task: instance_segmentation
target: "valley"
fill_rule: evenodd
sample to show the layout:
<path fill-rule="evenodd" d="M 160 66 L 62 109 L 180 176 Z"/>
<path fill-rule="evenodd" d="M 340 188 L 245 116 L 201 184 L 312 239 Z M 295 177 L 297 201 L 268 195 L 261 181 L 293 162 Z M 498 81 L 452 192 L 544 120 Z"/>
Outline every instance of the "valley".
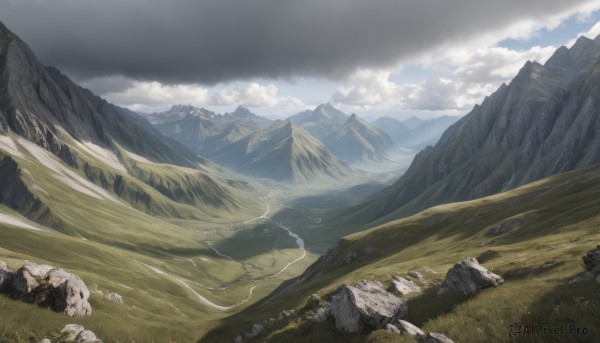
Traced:
<path fill-rule="evenodd" d="M 476 10 L 454 24 L 464 13 L 451 8 L 427 21 L 428 5 L 405 5 L 302 4 L 273 22 L 274 4 L 232 10 L 232 5 L 172 2 L 172 9 L 140 4 L 123 13 L 97 11 L 103 22 L 81 17 L 93 2 L 79 4 L 72 12 L 16 22 L 4 14 L 45 5 L 27 0 L 0 4 L 0 191 L 0 343 L 195 342 L 199 343 L 318 342 L 596 342 L 600 329 L 600 7 L 536 6 L 532 19 L 547 9 L 551 24 L 512 14 L 512 26 L 480 15 L 485 12 L 501 18 L 504 5 L 493 11 Z M 393 39 L 366 28 L 383 24 L 394 26 Z M 348 25 L 378 12 L 368 25 Z M 73 30 L 53 36 L 77 16 Z M 462 33 L 457 29 L 467 18 L 472 27 Z M 89 19 L 99 33 L 85 31 Z M 236 42 L 231 33 L 250 35 Z M 378 36 L 395 44 L 378 45 Z M 490 21 L 488 32 L 477 20 Z M 413 18 L 398 15 L 415 10 Z"/>

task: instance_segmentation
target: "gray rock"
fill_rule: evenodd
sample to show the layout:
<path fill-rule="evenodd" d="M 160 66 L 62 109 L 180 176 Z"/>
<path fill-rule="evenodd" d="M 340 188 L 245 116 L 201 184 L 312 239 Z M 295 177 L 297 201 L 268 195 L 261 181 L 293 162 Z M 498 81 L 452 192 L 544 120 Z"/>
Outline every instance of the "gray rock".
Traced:
<path fill-rule="evenodd" d="M 35 289 L 40 286 L 40 282 L 44 283 L 44 280 L 48 272 L 54 268 L 52 266 L 27 263 L 18 270 L 14 276 L 12 284 L 12 288 L 19 292 L 24 293 L 31 293 Z"/>
<path fill-rule="evenodd" d="M 345 259 L 344 259 L 346 264 L 348 264 L 350 263 L 358 257 L 358 256 L 354 251 L 350 251 L 345 255 Z"/>
<path fill-rule="evenodd" d="M 79 316 L 90 315 L 92 311 L 91 306 L 88 301 L 90 293 L 84 282 L 76 275 L 66 272 L 61 269 L 53 269 L 48 272 L 46 278 L 50 287 L 54 288 L 55 292 L 55 296 L 54 300 L 56 308 L 61 311 L 70 316 L 76 315 Z"/>
<path fill-rule="evenodd" d="M 504 281 L 502 277 L 491 272 L 481 266 L 475 258 L 467 258 L 462 261 L 449 270 L 438 292 L 438 295 L 451 291 L 460 291 L 466 294 L 473 294 L 480 290 L 491 286 L 495 286 Z"/>
<path fill-rule="evenodd" d="M 386 324 L 384 328 L 385 330 L 389 332 L 394 333 L 400 334 L 401 333 L 399 329 L 395 326 L 391 324 Z"/>
<path fill-rule="evenodd" d="M 427 343 L 454 343 L 454 341 L 453 341 L 442 334 L 438 333 L 430 333 L 425 337 L 424 342 Z"/>
<path fill-rule="evenodd" d="M 112 301 L 120 303 L 124 303 L 123 297 L 117 293 L 114 292 L 110 292 L 106 294 L 105 293 L 104 298 L 110 301 Z"/>
<path fill-rule="evenodd" d="M 416 284 L 412 281 L 395 275 L 393 278 L 392 282 L 388 288 L 388 291 L 394 293 L 404 295 L 414 292 L 421 292 L 421 288 Z"/>
<path fill-rule="evenodd" d="M 260 324 L 254 324 L 252 328 L 252 332 L 250 333 L 245 333 L 245 336 L 249 338 L 255 337 L 259 335 L 264 329 L 264 327 Z"/>
<path fill-rule="evenodd" d="M 585 281 L 593 280 L 594 278 L 594 273 L 590 272 L 586 272 L 582 274 L 569 281 L 569 284 Z"/>
<path fill-rule="evenodd" d="M 360 332 L 380 329 L 397 319 L 405 317 L 408 309 L 405 301 L 385 291 L 381 285 L 377 283 L 369 281 L 361 281 L 357 286 L 350 286 L 343 284 L 338 290 L 336 294 L 331 297 L 331 308 L 332 314 L 335 319 L 336 328 L 348 332 Z"/>
<path fill-rule="evenodd" d="M 423 270 L 427 273 L 434 274 L 438 274 L 438 272 L 437 272 L 432 269 L 428 267 L 425 267 Z"/>
<path fill-rule="evenodd" d="M 47 338 L 45 338 L 43 339 L 38 343 L 51 343 L 51 341 Z"/>
<path fill-rule="evenodd" d="M 95 343 L 99 341 L 96 336 L 92 331 L 88 330 L 84 330 L 78 334 L 75 340 L 78 343 Z"/>
<path fill-rule="evenodd" d="M 518 226 L 520 225 L 520 223 L 512 219 L 510 219 L 505 222 L 501 224 L 494 226 L 491 233 L 494 235 L 498 235 L 510 232 Z"/>
<path fill-rule="evenodd" d="M 323 305 L 324 306 L 318 308 L 316 313 L 312 318 L 313 321 L 318 322 L 323 322 L 327 321 L 329 317 L 331 317 L 332 313 L 331 306 L 329 303 L 327 303 Z"/>
<path fill-rule="evenodd" d="M 237 336 L 234 340 L 233 343 L 243 343 L 243 340 L 241 336 Z"/>
<path fill-rule="evenodd" d="M 423 276 L 423 275 L 418 272 L 414 271 L 410 271 L 406 274 L 409 276 L 413 278 L 415 278 L 419 280 L 420 282 L 425 283 L 426 283 L 426 280 Z"/>
<path fill-rule="evenodd" d="M 15 275 L 12 282 L 12 288 L 19 292 L 33 295 L 33 299 L 38 303 L 45 302 L 52 305 L 53 309 L 71 316 L 75 315 L 82 316 L 91 314 L 92 309 L 88 301 L 90 293 L 83 281 L 78 276 L 50 266 L 28 263 L 20 268 Z"/>
<path fill-rule="evenodd" d="M 600 245 L 598 245 L 595 250 L 588 251 L 586 255 L 582 257 L 584 263 L 588 271 L 592 271 L 600 265 Z"/>
<path fill-rule="evenodd" d="M 0 290 L 7 288 L 12 284 L 14 276 L 14 272 L 10 269 L 4 261 L 0 261 Z"/>
<path fill-rule="evenodd" d="M 419 328 L 413 324 L 404 320 L 399 320 L 397 324 L 396 325 L 402 334 L 404 334 L 412 337 L 416 339 L 420 338 L 425 336 L 425 333 Z"/>
<path fill-rule="evenodd" d="M 67 324 L 61 329 L 60 333 L 62 334 L 62 338 L 67 341 L 72 341 L 76 339 L 79 334 L 85 330 L 83 326 L 75 324 Z"/>

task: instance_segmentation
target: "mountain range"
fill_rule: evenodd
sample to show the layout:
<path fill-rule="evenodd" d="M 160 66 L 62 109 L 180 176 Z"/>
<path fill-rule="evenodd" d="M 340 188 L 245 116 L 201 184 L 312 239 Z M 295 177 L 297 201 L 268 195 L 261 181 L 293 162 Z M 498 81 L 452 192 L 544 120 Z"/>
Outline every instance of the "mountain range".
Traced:
<path fill-rule="evenodd" d="M 223 146 L 215 155 L 214 159 L 221 164 L 232 168 L 245 174 L 260 177 L 265 177 L 284 182 L 302 182 L 331 181 L 338 180 L 350 174 L 350 168 L 335 157 L 315 138 L 289 120 L 275 122 L 265 129 L 253 133 L 229 145 Z"/>
<path fill-rule="evenodd" d="M 534 62 L 527 62 L 508 85 L 504 84 L 468 114 L 447 129 L 434 147 L 428 147 L 418 154 L 405 174 L 392 186 L 376 195 L 370 200 L 349 212 L 354 213 L 366 222 L 376 219 L 381 222 L 415 213 L 434 205 L 477 198 L 511 189 L 548 176 L 600 163 L 600 124 L 598 118 L 600 63 L 600 36 L 594 40 L 581 36 L 571 48 L 560 47 L 544 65 Z"/>

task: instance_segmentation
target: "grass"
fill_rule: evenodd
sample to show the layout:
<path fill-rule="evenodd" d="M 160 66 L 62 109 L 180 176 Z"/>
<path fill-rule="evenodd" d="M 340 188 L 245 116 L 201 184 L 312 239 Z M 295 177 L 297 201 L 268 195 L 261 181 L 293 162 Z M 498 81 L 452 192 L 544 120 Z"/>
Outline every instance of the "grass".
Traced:
<path fill-rule="evenodd" d="M 443 333 L 457 342 L 504 342 L 512 339 L 521 342 L 561 341 L 566 337 L 534 336 L 508 337 L 508 328 L 511 323 L 538 323 L 543 325 L 574 324 L 588 329 L 591 335 L 567 338 L 591 342 L 600 332 L 600 324 L 595 320 L 600 302 L 600 284 L 591 282 L 569 285 L 569 280 L 585 271 L 581 256 L 597 245 L 600 237 L 600 166 L 557 175 L 511 191 L 482 199 L 434 207 L 411 217 L 391 222 L 372 229 L 345 237 L 339 243 L 342 249 L 330 267 L 323 269 L 313 277 L 299 283 L 286 282 L 267 298 L 222 321 L 220 326 L 203 338 L 200 342 L 226 342 L 266 318 L 275 316 L 284 309 L 295 309 L 298 314 L 293 320 L 284 319 L 270 325 L 258 341 L 283 342 L 310 342 L 325 339 L 332 342 L 386 340 L 378 331 L 367 335 L 349 335 L 336 332 L 332 322 L 323 325 L 308 323 L 314 309 L 307 301 L 313 293 L 326 300 L 342 282 L 352 284 L 364 279 L 378 280 L 387 286 L 393 274 L 403 275 L 411 270 L 419 271 L 429 280 L 430 288 L 420 296 L 409 298 L 409 319 L 428 331 Z M 502 284 L 469 297 L 458 294 L 436 295 L 435 281 L 440 283 L 449 267 L 466 257 L 480 257 L 485 267 L 503 276 L 506 281 Z M 500 235 L 492 235 L 493 227 L 511 219 L 520 223 L 513 231 Z M 344 261 L 345 254 L 352 251 L 359 257 L 348 265 Z M 367 247 L 376 247 L 376 252 L 370 255 L 363 253 Z M 437 274 L 425 272 L 426 267 L 434 270 Z"/>

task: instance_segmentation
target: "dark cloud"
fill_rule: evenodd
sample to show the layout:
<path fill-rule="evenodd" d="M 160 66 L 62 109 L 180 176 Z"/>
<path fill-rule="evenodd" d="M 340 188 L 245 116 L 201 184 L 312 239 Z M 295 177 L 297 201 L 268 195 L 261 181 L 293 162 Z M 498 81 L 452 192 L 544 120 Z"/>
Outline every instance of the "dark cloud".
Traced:
<path fill-rule="evenodd" d="M 81 80 L 101 76 L 120 75 L 139 80 L 157 80 L 164 83 L 199 82 L 207 84 L 254 77 L 277 78 L 298 75 L 316 75 L 337 78 L 358 67 L 386 66 L 444 43 L 458 41 L 487 30 L 495 30 L 513 22 L 529 18 L 541 18 L 590 1 L 578 0 L 515 0 L 493 1 L 469 0 L 242 0 L 173 0 L 169 1 L 115 0 L 90 1 L 70 0 L 0 0 L 0 20 L 30 44 L 44 63 L 58 67 Z"/>

